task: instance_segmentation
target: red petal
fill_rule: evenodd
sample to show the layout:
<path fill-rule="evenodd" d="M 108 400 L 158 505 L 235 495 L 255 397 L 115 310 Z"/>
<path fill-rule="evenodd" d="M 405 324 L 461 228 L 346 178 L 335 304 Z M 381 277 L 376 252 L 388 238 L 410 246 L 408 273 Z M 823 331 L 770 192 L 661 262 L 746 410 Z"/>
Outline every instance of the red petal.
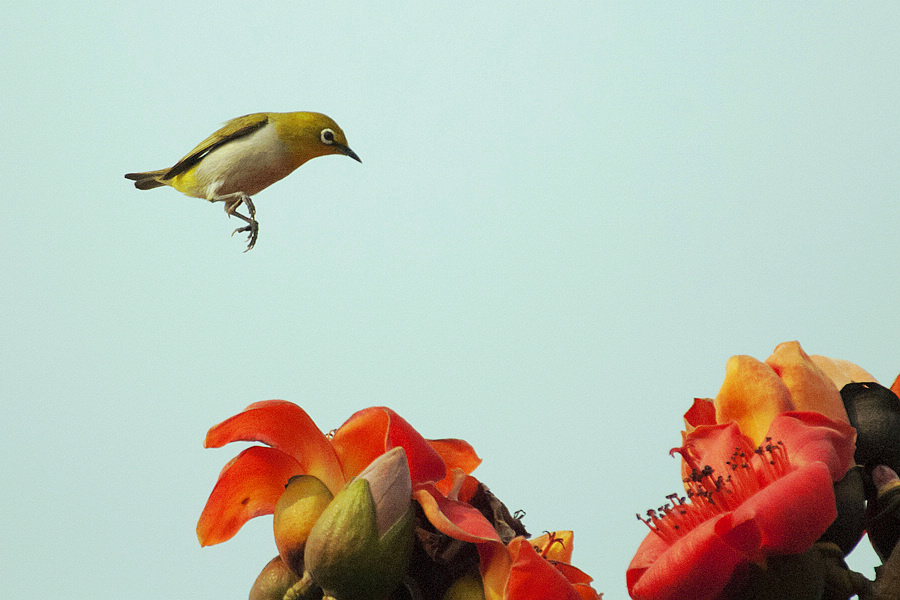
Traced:
<path fill-rule="evenodd" d="M 432 482 L 418 485 L 414 490 L 413 497 L 421 505 L 426 516 L 438 531 L 456 539 L 473 543 L 499 541 L 499 536 L 491 524 L 477 509 L 466 503 L 447 499 Z"/>
<path fill-rule="evenodd" d="M 290 456 L 276 449 L 260 446 L 253 446 L 243 451 L 224 467 L 200 517 L 197 526 L 197 535 L 202 546 L 220 543 L 232 538 L 246 521 L 257 516 L 273 513 L 278 499 L 291 476 L 303 473 L 301 465 Z"/>
<path fill-rule="evenodd" d="M 701 425 L 716 425 L 716 414 L 715 405 L 712 400 L 703 398 L 695 398 L 691 407 L 683 416 L 686 427 L 689 432 Z"/>
<path fill-rule="evenodd" d="M 332 493 L 336 493 L 343 487 L 344 481 L 339 460 L 329 441 L 304 410 L 295 404 L 280 399 L 253 403 L 240 413 L 211 428 L 206 437 L 205 447 L 219 447 L 234 441 L 258 441 L 278 449 L 291 456 L 302 465 L 302 473 L 313 475 L 322 480 Z"/>
<path fill-rule="evenodd" d="M 856 430 L 848 424 L 840 420 L 831 419 L 817 412 L 786 412 L 774 419 L 767 435 L 774 442 L 783 442 L 790 458 L 791 464 L 796 467 L 815 462 L 822 462 L 827 465 L 834 481 L 840 480 L 852 465 L 855 448 Z"/>
<path fill-rule="evenodd" d="M 528 541 L 521 537 L 515 537 L 508 546 L 512 560 L 509 581 L 507 587 L 507 599 L 512 600 L 545 600 L 550 597 L 556 600 L 580 600 L 580 596 L 565 577 L 549 562 L 539 555 Z"/>
<path fill-rule="evenodd" d="M 804 466 L 777 480 L 755 494 L 737 508 L 732 515 L 732 521 L 736 526 L 746 521 L 753 521 L 762 536 L 760 548 L 783 553 L 804 553 L 826 530 L 837 516 L 831 476 L 825 463 L 816 462 Z"/>
<path fill-rule="evenodd" d="M 731 528 L 728 518 L 722 517 L 708 520 L 670 546 L 652 531 L 643 541 L 626 572 L 627 587 L 633 599 L 672 600 L 705 600 L 713 598 L 724 588 L 736 566 L 748 559 L 748 554 L 760 539 L 758 533 L 754 533 L 752 521 L 745 523 L 736 528 Z"/>
<path fill-rule="evenodd" d="M 388 450 L 400 446 L 406 451 L 413 485 L 424 482 L 443 480 L 447 473 L 444 463 L 437 451 L 408 423 L 391 409 L 384 407 L 372 407 L 360 411 L 351 416 L 335 433 L 332 443 L 341 461 L 344 476 L 349 479 L 358 474 L 376 458 Z"/>
<path fill-rule="evenodd" d="M 586 584 L 574 583 L 573 587 L 578 594 L 581 600 L 602 600 L 602 594 L 598 594 L 590 585 Z"/>

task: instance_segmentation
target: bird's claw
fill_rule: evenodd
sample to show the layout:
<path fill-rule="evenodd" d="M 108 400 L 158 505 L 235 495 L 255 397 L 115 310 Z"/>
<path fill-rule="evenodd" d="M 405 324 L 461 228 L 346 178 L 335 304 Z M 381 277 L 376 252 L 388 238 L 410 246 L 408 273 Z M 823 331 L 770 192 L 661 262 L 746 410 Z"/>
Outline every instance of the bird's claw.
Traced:
<path fill-rule="evenodd" d="M 247 225 L 236 229 L 232 232 L 232 236 L 237 233 L 249 232 L 248 241 L 248 247 L 243 251 L 246 252 L 254 247 L 257 240 L 259 227 L 258 222 L 254 219 Z"/>

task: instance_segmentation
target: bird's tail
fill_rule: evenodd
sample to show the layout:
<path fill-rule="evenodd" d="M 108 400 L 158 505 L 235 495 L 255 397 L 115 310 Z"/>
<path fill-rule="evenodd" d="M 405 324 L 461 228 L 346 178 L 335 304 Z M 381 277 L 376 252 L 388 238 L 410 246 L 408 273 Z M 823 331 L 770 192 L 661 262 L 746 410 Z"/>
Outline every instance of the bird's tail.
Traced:
<path fill-rule="evenodd" d="M 156 170 L 156 171 L 132 173 L 125 174 L 125 178 L 134 181 L 134 184 L 137 189 L 146 190 L 166 185 L 166 183 L 161 181 L 161 177 L 169 170 L 167 169 Z"/>

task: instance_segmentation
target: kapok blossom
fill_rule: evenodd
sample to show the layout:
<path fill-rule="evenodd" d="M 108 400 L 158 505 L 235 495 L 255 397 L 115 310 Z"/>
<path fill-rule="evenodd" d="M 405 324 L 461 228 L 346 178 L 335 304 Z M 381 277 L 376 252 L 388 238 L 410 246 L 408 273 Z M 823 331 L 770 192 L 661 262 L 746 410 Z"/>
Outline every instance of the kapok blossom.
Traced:
<path fill-rule="evenodd" d="M 792 412 L 779 415 L 773 420 L 765 443 L 758 448 L 733 424 L 700 427 L 686 435 L 686 444 L 677 450 L 690 466 L 691 475 L 685 479 L 688 496 L 671 495 L 669 504 L 641 518 L 651 529 L 629 566 L 626 576 L 629 591 L 634 599 L 677 600 L 716 598 L 740 565 L 763 558 L 768 553 L 803 553 L 821 536 L 837 516 L 833 484 L 845 474 L 853 458 L 855 431 L 847 424 L 812 412 Z"/>
<path fill-rule="evenodd" d="M 652 529 L 638 550 L 625 575 L 632 598 L 675 599 L 716 598 L 740 565 L 763 559 L 767 553 L 804 553 L 826 530 L 837 516 L 833 484 L 844 476 L 853 463 L 856 433 L 849 423 L 837 385 L 871 375 L 849 362 L 807 355 L 796 341 L 780 344 L 764 363 L 748 356 L 733 356 L 727 363 L 725 380 L 715 400 L 697 399 L 686 414 L 682 446 L 675 450 L 681 454 L 686 495 L 668 495 L 670 503 L 640 518 Z"/>

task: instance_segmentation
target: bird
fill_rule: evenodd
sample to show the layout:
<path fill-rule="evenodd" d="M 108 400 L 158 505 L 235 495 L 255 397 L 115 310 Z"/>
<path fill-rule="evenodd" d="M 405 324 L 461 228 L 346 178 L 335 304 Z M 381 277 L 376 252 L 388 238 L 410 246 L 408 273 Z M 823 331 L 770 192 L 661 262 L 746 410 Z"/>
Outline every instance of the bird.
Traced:
<path fill-rule="evenodd" d="M 224 203 L 224 210 L 229 217 L 236 216 L 248 224 L 235 230 L 231 234 L 249 232 L 247 252 L 255 246 L 258 237 L 259 225 L 256 219 L 256 210 L 251 197 L 289 174 L 312 158 L 333 154 L 345 155 L 361 163 L 359 156 L 349 147 L 344 133 L 334 120 L 324 114 L 313 112 L 260 112 L 237 117 L 228 121 L 170 168 L 125 174 L 125 178 L 133 181 L 136 189 L 147 190 L 163 186 L 169 186 L 188 196 Z M 248 217 L 236 211 L 242 204 L 246 206 Z"/>

